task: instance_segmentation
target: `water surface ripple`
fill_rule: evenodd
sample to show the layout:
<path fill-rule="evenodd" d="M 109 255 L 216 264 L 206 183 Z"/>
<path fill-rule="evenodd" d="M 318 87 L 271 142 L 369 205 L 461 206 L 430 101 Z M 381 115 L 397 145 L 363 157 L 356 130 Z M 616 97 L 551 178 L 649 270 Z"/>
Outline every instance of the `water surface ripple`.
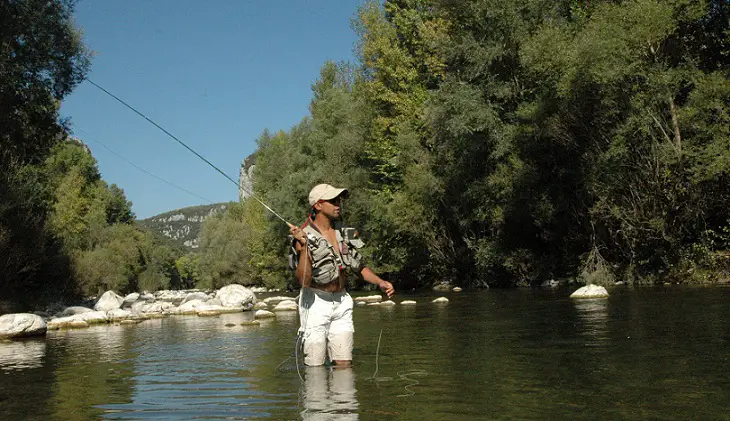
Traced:
<path fill-rule="evenodd" d="M 293 359 L 297 314 L 280 312 L 276 320 L 263 321 L 260 327 L 240 325 L 253 317 L 251 312 L 214 317 L 179 316 L 149 320 L 135 326 L 103 325 L 87 329 L 49 332 L 46 338 L 0 343 L 0 412 L 2 420 L 154 420 L 281 419 L 334 420 L 379 419 L 447 420 L 570 419 L 599 420 L 629 419 L 730 419 L 730 378 L 728 374 L 730 327 L 730 288 L 671 286 L 657 288 L 617 289 L 605 300 L 574 301 L 567 297 L 573 289 L 517 289 L 445 294 L 452 302 L 441 306 L 429 302 L 437 295 L 400 295 L 398 299 L 416 299 L 418 305 L 387 308 L 356 307 L 355 368 L 342 370 L 298 367 Z M 382 338 L 376 363 L 376 351 L 381 328 Z"/>

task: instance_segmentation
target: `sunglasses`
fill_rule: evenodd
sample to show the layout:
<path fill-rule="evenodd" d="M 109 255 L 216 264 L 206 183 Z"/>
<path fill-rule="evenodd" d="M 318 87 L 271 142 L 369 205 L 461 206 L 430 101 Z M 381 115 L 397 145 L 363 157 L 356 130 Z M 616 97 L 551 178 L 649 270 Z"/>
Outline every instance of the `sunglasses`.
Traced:
<path fill-rule="evenodd" d="M 334 205 L 340 205 L 342 200 L 341 197 L 335 197 L 337 198 L 326 200 L 320 200 L 320 202 L 327 202 Z"/>

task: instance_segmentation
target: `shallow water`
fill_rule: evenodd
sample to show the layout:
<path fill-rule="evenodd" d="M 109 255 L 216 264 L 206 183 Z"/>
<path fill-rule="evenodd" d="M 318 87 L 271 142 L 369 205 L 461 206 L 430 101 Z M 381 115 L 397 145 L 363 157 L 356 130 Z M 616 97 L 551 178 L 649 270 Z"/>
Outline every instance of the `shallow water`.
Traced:
<path fill-rule="evenodd" d="M 417 306 L 356 307 L 355 365 L 352 369 L 308 368 L 294 364 L 296 313 L 279 313 L 276 321 L 263 321 L 261 327 L 239 325 L 253 316 L 250 312 L 210 318 L 183 316 L 149 320 L 135 326 L 98 326 L 87 329 L 50 332 L 45 339 L 0 343 L 0 418 L 4 420 L 91 419 L 125 420 L 232 419 L 403 419 L 426 420 L 521 419 L 730 419 L 730 379 L 728 368 L 730 329 L 730 288 L 669 286 L 660 288 L 618 289 L 606 300 L 577 301 L 567 298 L 572 289 L 522 289 L 443 294 L 452 300 L 443 306 L 429 303 L 436 295 L 400 295 L 398 300 L 417 299 Z"/>

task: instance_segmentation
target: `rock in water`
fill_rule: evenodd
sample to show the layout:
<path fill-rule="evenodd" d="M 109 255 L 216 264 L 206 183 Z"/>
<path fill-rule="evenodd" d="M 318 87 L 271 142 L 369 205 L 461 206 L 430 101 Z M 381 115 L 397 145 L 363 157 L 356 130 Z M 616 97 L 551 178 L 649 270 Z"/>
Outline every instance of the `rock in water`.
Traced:
<path fill-rule="evenodd" d="M 277 305 L 271 310 L 275 312 L 282 311 L 297 311 L 298 307 L 296 302 L 292 300 L 285 300 L 287 301 L 282 301 L 277 304 Z"/>
<path fill-rule="evenodd" d="M 255 317 L 256 319 L 263 318 L 271 318 L 275 317 L 275 313 L 265 310 L 257 310 L 255 313 Z"/>
<path fill-rule="evenodd" d="M 569 296 L 572 298 L 604 298 L 609 295 L 605 287 L 600 286 L 591 284 L 580 288 L 574 292 Z"/>
<path fill-rule="evenodd" d="M 250 308 L 256 303 L 256 295 L 250 289 L 238 284 L 231 284 L 221 288 L 221 289 L 217 291 L 216 296 L 221 302 L 221 306 L 228 307 Z"/>
<path fill-rule="evenodd" d="M 104 293 L 99 299 L 94 306 L 94 310 L 100 311 L 104 311 L 104 312 L 121 308 L 124 298 L 120 296 L 111 290 Z"/>
<path fill-rule="evenodd" d="M 354 298 L 354 302 L 358 303 L 361 302 L 370 303 L 381 302 L 383 298 L 382 299 L 382 295 L 372 295 L 368 296 L 358 297 Z"/>
<path fill-rule="evenodd" d="M 46 324 L 40 316 L 27 313 L 18 313 L 14 314 L 7 314 L 0 317 L 0 338 L 13 338 L 44 335 L 47 330 Z"/>

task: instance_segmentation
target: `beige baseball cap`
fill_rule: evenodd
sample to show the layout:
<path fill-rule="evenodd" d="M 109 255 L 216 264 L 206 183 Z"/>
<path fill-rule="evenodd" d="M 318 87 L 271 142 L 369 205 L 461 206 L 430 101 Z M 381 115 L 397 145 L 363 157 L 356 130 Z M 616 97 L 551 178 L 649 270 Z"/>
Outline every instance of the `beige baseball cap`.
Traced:
<path fill-rule="evenodd" d="M 323 200 L 330 200 L 335 198 L 339 196 L 344 193 L 348 193 L 346 188 L 337 188 L 332 186 L 328 184 L 319 184 L 312 188 L 309 194 L 309 202 L 311 206 L 314 206 L 318 201 Z"/>

